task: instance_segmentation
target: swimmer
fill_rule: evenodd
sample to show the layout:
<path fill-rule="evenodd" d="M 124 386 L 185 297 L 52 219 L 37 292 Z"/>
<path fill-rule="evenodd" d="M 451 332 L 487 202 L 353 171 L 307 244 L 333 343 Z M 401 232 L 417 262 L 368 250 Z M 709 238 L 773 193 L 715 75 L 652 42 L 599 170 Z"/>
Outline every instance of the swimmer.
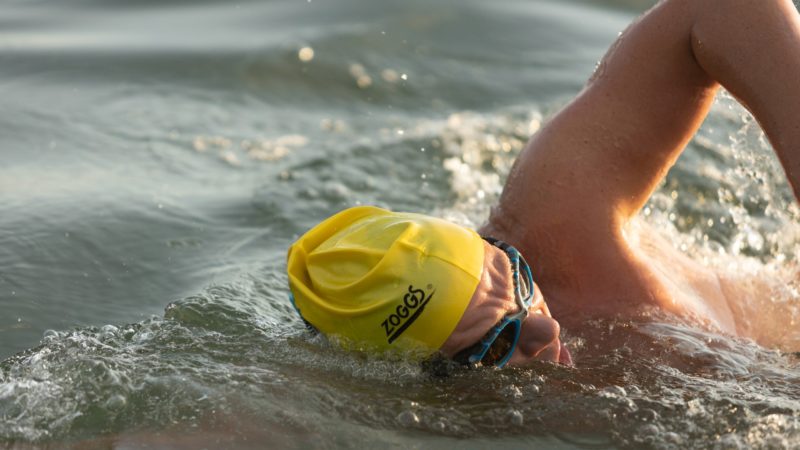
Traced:
<path fill-rule="evenodd" d="M 766 133 L 783 166 L 796 198 L 800 196 L 800 17 L 791 0 L 663 0 L 630 25 L 613 44 L 581 92 L 534 135 L 513 166 L 501 196 L 486 224 L 476 232 L 435 218 L 368 207 L 353 208 L 340 212 L 309 231 L 288 249 L 288 273 L 294 304 L 306 321 L 325 334 L 379 350 L 399 349 L 435 353 L 467 365 L 523 366 L 537 360 L 572 364 L 570 353 L 560 341 L 560 327 L 575 328 L 593 318 L 632 315 L 647 307 L 698 320 L 728 335 L 751 336 L 744 296 L 749 290 L 738 287 L 737 280 L 722 275 L 680 253 L 653 233 L 631 231 L 630 223 L 665 176 L 703 121 L 721 84 L 753 114 Z"/>

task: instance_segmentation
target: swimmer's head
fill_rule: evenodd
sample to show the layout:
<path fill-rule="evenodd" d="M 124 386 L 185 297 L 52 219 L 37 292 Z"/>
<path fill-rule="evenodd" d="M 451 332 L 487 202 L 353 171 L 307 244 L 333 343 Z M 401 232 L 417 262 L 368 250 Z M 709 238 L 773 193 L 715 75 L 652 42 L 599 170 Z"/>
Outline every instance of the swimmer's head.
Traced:
<path fill-rule="evenodd" d="M 294 304 L 304 319 L 326 335 L 341 337 L 357 345 L 378 350 L 418 351 L 428 355 L 439 350 L 452 334 L 465 312 L 481 278 L 484 262 L 484 242 L 476 232 L 441 219 L 413 213 L 397 213 L 374 207 L 365 206 L 347 209 L 329 218 L 310 230 L 289 248 L 287 270 Z"/>

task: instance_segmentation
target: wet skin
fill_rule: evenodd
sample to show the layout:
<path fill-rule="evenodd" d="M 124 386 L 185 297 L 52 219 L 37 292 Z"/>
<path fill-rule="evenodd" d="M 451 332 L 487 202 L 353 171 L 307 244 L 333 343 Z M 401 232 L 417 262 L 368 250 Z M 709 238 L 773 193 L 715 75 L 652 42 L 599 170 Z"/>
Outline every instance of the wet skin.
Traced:
<path fill-rule="evenodd" d="M 724 86 L 756 117 L 777 154 L 796 197 L 800 199 L 800 83 L 800 15 L 791 0 L 663 0 L 630 25 L 613 44 L 582 91 L 536 133 L 514 163 L 501 196 L 481 234 L 498 238 L 515 247 L 532 266 L 533 277 L 556 317 L 566 328 L 579 328 L 589 318 L 632 314 L 650 306 L 706 325 L 721 332 L 760 340 L 760 331 L 751 324 L 750 291 L 769 293 L 768 282 L 760 289 L 746 288 L 761 280 L 731 278 L 684 255 L 634 219 L 703 122 L 720 86 Z M 465 315 L 442 349 L 448 355 L 475 343 L 514 306 L 510 292 L 507 262 L 496 256 L 497 250 L 488 250 L 483 279 Z M 524 364 L 532 359 L 561 360 L 558 349 L 558 326 L 541 301 L 523 326 L 522 338 L 511 363 Z"/>
<path fill-rule="evenodd" d="M 613 44 L 582 91 L 536 133 L 514 163 L 501 197 L 481 233 L 511 243 L 532 265 L 533 277 L 556 316 L 566 327 L 580 327 L 588 318 L 627 315 L 649 305 L 702 323 L 720 332 L 759 339 L 761 332 L 750 325 L 752 313 L 746 286 L 759 280 L 729 278 L 675 251 L 667 242 L 632 221 L 666 175 L 705 118 L 720 86 L 724 86 L 753 114 L 766 133 L 784 169 L 796 198 L 800 198 L 800 101 L 800 15 L 791 0 L 663 0 L 630 25 Z M 442 349 L 447 355 L 477 342 L 497 321 L 514 308 L 508 280 L 508 262 L 497 256 L 497 250 L 487 250 L 484 275 L 463 319 Z M 523 364 L 533 359 L 560 360 L 558 327 L 541 299 L 523 325 L 521 341 L 510 363 Z"/>
<path fill-rule="evenodd" d="M 476 343 L 505 316 L 517 312 L 519 308 L 515 300 L 512 271 L 510 262 L 507 255 L 503 250 L 484 242 L 484 268 L 478 285 L 462 318 L 451 335 L 440 350 L 445 356 L 452 357 L 460 351 Z M 572 364 L 570 355 L 559 339 L 560 325 L 551 315 L 540 290 L 536 287 L 528 315 L 523 322 L 518 343 L 508 364 L 514 366 L 524 366 L 533 361 L 549 361 Z"/>

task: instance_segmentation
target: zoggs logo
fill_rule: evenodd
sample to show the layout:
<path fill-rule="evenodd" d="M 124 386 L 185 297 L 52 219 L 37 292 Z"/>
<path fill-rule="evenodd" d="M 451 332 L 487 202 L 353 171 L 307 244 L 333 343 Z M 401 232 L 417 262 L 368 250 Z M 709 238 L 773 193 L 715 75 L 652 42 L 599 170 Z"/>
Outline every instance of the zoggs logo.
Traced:
<path fill-rule="evenodd" d="M 383 321 L 381 325 L 384 329 L 387 337 L 387 342 L 391 344 L 418 318 L 435 292 L 435 290 L 431 291 L 427 296 L 425 291 L 421 289 L 415 289 L 413 285 L 409 285 L 408 291 L 404 296 L 402 301 L 390 315 Z M 428 290 L 434 287 L 428 284 Z"/>

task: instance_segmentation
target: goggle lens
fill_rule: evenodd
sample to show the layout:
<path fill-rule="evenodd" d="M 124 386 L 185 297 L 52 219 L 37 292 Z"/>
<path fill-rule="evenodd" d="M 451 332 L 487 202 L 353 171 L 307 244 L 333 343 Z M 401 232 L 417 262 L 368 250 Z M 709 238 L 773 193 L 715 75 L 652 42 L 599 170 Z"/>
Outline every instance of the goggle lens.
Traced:
<path fill-rule="evenodd" d="M 504 362 L 509 359 L 513 351 L 519 332 L 519 322 L 510 322 L 505 328 L 504 328 L 491 345 L 484 356 L 480 359 L 483 366 L 493 366 Z"/>

